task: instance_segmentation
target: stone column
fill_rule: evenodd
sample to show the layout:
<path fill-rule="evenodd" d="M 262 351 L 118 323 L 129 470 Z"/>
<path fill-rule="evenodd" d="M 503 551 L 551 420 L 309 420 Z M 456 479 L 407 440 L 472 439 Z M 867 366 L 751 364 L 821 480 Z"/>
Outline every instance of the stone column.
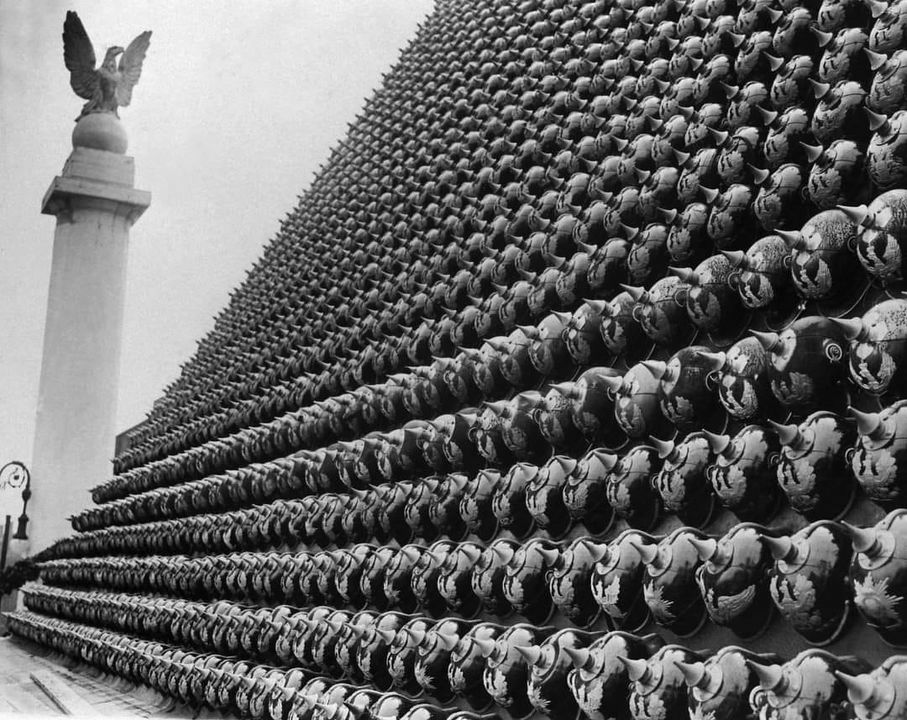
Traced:
<path fill-rule="evenodd" d="M 73 533 L 67 517 L 91 505 L 88 489 L 111 477 L 116 430 L 115 426 L 129 229 L 150 203 L 150 193 L 134 189 L 134 159 L 126 155 L 126 135 L 113 113 L 98 113 L 82 117 L 73 133 L 73 152 L 45 195 L 41 212 L 57 217 L 54 242 L 33 453 L 29 532 L 31 553 L 38 552 L 57 539 Z"/>

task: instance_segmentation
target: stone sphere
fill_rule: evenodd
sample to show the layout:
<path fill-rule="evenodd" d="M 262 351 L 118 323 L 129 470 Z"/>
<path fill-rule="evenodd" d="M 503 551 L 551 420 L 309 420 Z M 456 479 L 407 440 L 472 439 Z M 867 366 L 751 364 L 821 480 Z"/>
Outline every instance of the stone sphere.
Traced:
<path fill-rule="evenodd" d="M 92 113 L 79 119 L 72 133 L 72 141 L 73 147 L 82 147 L 122 154 L 126 152 L 128 145 L 127 135 L 119 119 L 111 113 Z"/>

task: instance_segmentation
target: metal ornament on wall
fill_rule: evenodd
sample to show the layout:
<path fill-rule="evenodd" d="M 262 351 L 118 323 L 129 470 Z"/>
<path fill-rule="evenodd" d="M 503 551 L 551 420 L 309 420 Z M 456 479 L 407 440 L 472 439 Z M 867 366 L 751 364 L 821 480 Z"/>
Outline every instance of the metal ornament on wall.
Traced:
<path fill-rule="evenodd" d="M 28 540 L 27 525 L 29 518 L 26 513 L 29 500 L 31 496 L 31 473 L 22 461 L 12 460 L 0 467 L 0 491 L 6 494 L 10 492 L 17 493 L 21 488 L 22 510 L 18 517 L 16 531 L 12 537 L 18 540 Z"/>

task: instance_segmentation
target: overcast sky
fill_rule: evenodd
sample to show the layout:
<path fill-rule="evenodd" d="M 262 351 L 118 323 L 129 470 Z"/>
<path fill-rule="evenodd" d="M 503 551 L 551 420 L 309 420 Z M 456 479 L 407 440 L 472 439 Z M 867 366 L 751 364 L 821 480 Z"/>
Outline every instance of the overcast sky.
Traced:
<path fill-rule="evenodd" d="M 141 30 L 152 29 L 151 44 L 131 106 L 120 111 L 136 164 L 136 187 L 152 192 L 152 205 L 133 228 L 130 242 L 118 422 L 121 430 L 141 420 L 163 388 L 177 373 L 238 283 L 329 152 L 432 6 L 431 0 L 93 0 L 0 0 L 0 464 L 12 458 L 30 460 L 55 218 L 39 214 L 41 198 L 71 151 L 70 133 L 83 101 L 72 93 L 62 57 L 62 28 L 66 10 L 77 10 L 101 60 L 108 45 L 127 45 Z"/>

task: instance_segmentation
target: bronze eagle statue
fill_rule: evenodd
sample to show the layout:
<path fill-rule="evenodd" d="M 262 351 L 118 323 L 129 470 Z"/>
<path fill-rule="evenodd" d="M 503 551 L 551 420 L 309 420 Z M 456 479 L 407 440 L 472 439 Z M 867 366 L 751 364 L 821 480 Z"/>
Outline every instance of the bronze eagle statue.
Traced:
<path fill-rule="evenodd" d="M 150 42 L 151 31 L 145 31 L 135 38 L 125 49 L 119 46 L 113 46 L 108 49 L 100 67 L 96 68 L 96 56 L 91 42 L 81 21 L 75 12 L 69 10 L 65 18 L 63 36 L 65 65 L 71 74 L 70 81 L 71 87 L 78 96 L 87 100 L 77 121 L 90 113 L 112 113 L 118 118 L 118 106 L 127 106 L 131 103 L 132 90 L 140 78 L 143 61 Z M 122 56 L 118 65 L 117 56 Z"/>

